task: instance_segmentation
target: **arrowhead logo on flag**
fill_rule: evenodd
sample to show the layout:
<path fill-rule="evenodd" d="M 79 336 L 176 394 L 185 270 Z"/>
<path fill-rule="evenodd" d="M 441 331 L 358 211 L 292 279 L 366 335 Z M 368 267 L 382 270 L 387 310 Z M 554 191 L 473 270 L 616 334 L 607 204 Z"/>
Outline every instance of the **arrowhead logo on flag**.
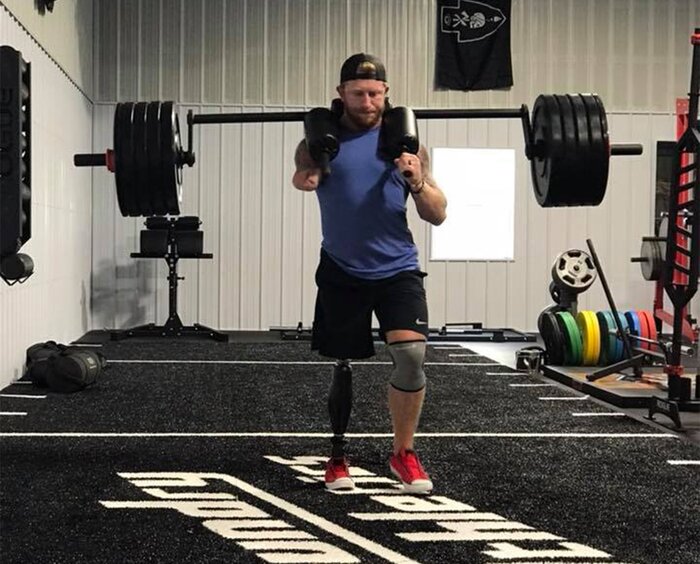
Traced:
<path fill-rule="evenodd" d="M 438 29 L 436 51 L 436 87 L 460 90 L 479 90 L 512 86 L 512 73 L 510 57 L 510 16 L 511 0 L 437 0 Z"/>
<path fill-rule="evenodd" d="M 506 17 L 501 10 L 490 5 L 472 0 L 458 0 L 454 6 L 444 6 L 441 10 L 441 33 L 457 33 L 457 41 L 461 43 L 481 40 L 496 32 L 506 22 Z"/>

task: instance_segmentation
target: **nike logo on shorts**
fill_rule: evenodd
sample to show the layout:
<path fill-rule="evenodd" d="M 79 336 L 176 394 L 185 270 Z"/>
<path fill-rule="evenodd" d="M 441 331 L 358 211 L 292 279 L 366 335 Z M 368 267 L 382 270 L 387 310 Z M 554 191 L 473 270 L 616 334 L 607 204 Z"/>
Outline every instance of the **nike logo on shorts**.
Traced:
<path fill-rule="evenodd" d="M 420 320 L 420 318 L 418 318 L 415 320 L 415 324 L 418 325 L 427 325 L 427 322 Z"/>

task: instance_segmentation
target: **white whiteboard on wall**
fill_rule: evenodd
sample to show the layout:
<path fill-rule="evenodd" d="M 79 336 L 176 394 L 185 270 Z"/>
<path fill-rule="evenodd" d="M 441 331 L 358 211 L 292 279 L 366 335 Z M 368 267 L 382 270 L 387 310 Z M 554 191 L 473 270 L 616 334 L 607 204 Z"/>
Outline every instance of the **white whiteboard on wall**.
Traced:
<path fill-rule="evenodd" d="M 432 175 L 446 196 L 448 203 L 446 220 L 439 226 L 431 226 L 430 261 L 462 261 L 469 260 L 508 261 L 514 259 L 514 204 L 515 182 L 515 149 L 432 148 Z"/>

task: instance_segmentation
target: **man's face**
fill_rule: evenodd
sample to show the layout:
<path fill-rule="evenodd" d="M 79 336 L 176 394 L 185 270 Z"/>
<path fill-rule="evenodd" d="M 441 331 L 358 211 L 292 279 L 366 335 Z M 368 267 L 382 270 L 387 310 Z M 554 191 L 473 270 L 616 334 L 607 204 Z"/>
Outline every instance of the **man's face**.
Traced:
<path fill-rule="evenodd" d="M 360 129 L 371 129 L 380 123 L 385 103 L 385 98 L 389 88 L 384 82 L 372 79 L 358 79 L 344 82 L 337 89 L 345 108 L 345 112 L 349 120 Z"/>

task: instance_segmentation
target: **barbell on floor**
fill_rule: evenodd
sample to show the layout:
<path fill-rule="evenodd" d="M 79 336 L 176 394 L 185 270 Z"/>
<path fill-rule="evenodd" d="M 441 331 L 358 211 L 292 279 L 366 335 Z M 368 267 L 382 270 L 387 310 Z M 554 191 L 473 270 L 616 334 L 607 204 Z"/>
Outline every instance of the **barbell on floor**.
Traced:
<path fill-rule="evenodd" d="M 512 109 L 414 109 L 416 119 L 520 119 L 524 133 L 526 157 L 531 161 L 531 176 L 536 201 L 543 207 L 574 206 L 597 206 L 603 199 L 607 185 L 610 155 L 640 155 L 643 147 L 638 144 L 610 145 L 607 117 L 602 101 L 596 94 L 570 94 L 565 95 L 539 95 L 533 107 L 532 123 L 527 105 Z M 198 114 L 188 113 L 188 149 L 183 149 L 178 115 L 174 102 L 126 102 L 117 104 L 114 116 L 113 148 L 98 154 L 75 154 L 74 166 L 105 166 L 115 174 L 118 205 L 123 216 L 178 215 L 182 189 L 182 170 L 185 165 L 194 166 L 195 158 L 191 148 L 193 124 L 255 123 L 304 121 L 307 112 L 285 112 Z"/>

